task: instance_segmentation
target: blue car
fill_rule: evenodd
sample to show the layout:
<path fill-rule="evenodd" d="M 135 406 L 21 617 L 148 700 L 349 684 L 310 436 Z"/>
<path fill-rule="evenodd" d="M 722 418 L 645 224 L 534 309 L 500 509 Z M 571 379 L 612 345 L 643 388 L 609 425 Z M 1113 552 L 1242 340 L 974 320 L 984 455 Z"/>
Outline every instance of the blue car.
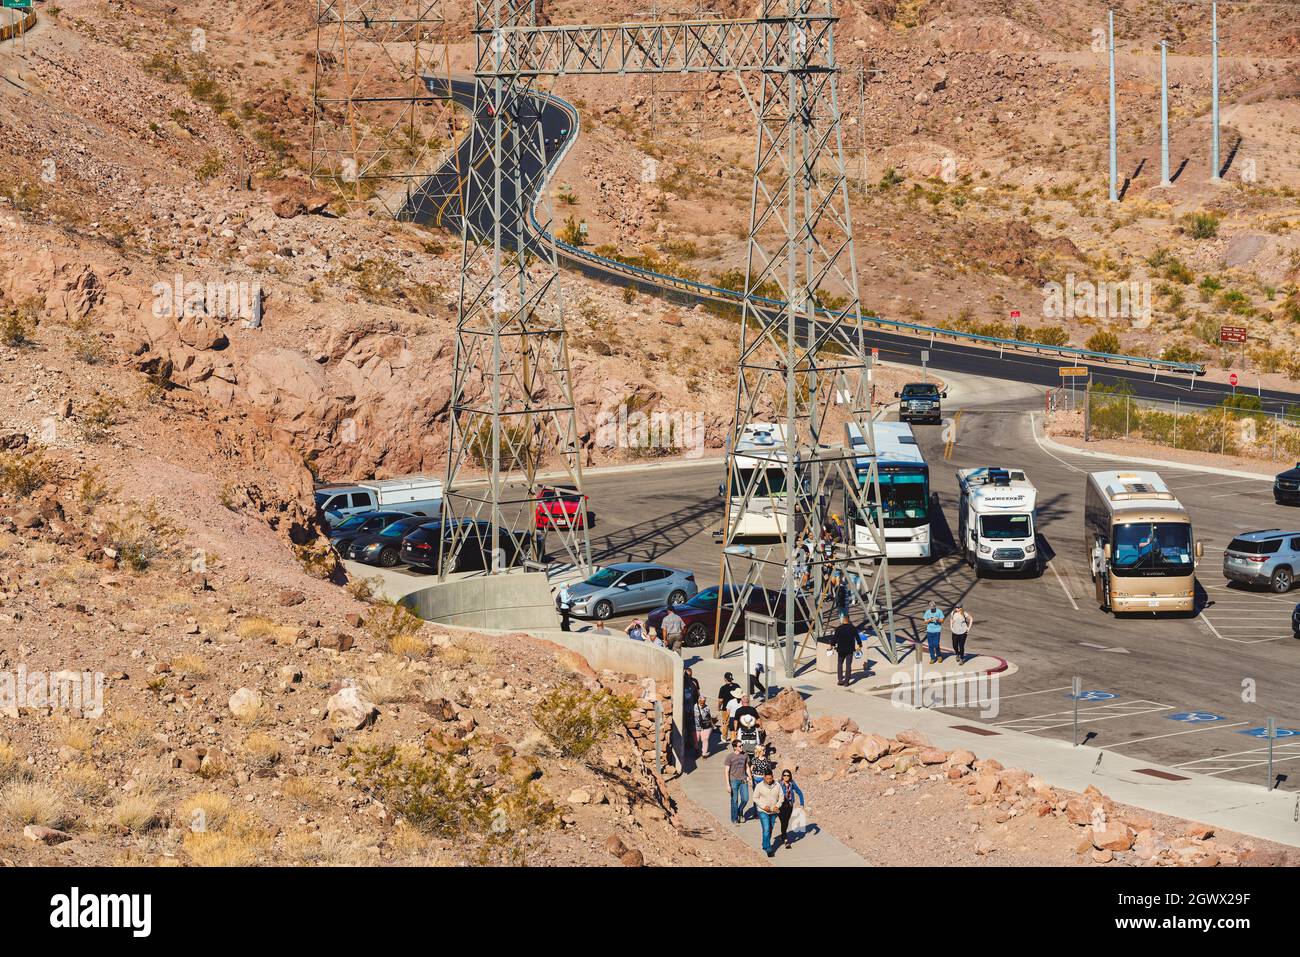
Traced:
<path fill-rule="evenodd" d="M 630 611 L 685 603 L 699 591 L 692 572 L 654 564 L 630 562 L 610 565 L 600 569 L 585 581 L 561 588 L 556 597 L 557 610 L 563 611 L 566 606 L 571 614 L 577 617 L 605 620 Z"/>
<path fill-rule="evenodd" d="M 346 554 L 346 549 L 358 536 L 379 531 L 395 520 L 412 516 L 409 512 L 390 510 L 364 512 L 350 516 L 330 530 L 329 539 L 330 545 L 341 554 Z"/>

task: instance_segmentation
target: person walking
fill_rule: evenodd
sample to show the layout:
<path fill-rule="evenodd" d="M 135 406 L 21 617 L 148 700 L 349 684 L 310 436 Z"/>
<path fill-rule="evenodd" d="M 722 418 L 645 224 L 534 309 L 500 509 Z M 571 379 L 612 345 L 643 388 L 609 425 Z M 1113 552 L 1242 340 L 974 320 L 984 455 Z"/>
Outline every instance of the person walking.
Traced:
<path fill-rule="evenodd" d="M 560 613 L 561 617 L 560 626 L 562 632 L 571 632 L 571 627 L 570 608 L 568 602 L 560 602 Z"/>
<path fill-rule="evenodd" d="M 719 687 L 717 710 L 720 717 L 724 715 L 733 696 L 733 691 L 738 690 L 740 686 L 735 682 L 733 674 L 727 671 L 724 675 L 724 683 Z"/>
<path fill-rule="evenodd" d="M 779 810 L 779 817 L 781 829 L 780 840 L 789 849 L 792 845 L 788 836 L 789 824 L 793 812 L 795 798 L 802 809 L 806 805 L 803 793 L 793 778 L 792 772 L 788 769 L 783 769 L 779 782 L 782 792 L 782 799 Z"/>
<path fill-rule="evenodd" d="M 762 849 L 770 859 L 777 851 L 772 839 L 772 833 L 779 814 L 783 796 L 782 788 L 776 782 L 773 774 L 770 770 L 755 788 L 753 794 L 753 801 L 759 815 L 762 829 Z"/>
<path fill-rule="evenodd" d="M 699 758 L 703 759 L 709 757 L 709 741 L 713 723 L 713 717 L 706 700 L 701 697 L 696 702 L 694 708 L 694 728 L 696 740 L 696 750 Z"/>
<path fill-rule="evenodd" d="M 938 663 L 940 654 L 940 639 L 945 616 L 932 599 L 924 615 L 928 651 L 931 664 Z"/>
<path fill-rule="evenodd" d="M 851 681 L 854 656 L 858 649 L 860 638 L 858 630 L 850 622 L 847 612 L 841 612 L 840 621 L 833 634 L 833 639 L 837 657 L 837 685 L 846 687 L 850 685 Z"/>
<path fill-rule="evenodd" d="M 771 759 L 772 745 L 764 745 L 756 750 L 751 758 L 750 771 L 753 787 L 757 787 L 767 773 L 775 773 L 776 767 L 775 762 Z"/>
<path fill-rule="evenodd" d="M 730 816 L 732 825 L 740 824 L 749 798 L 748 758 L 742 750 L 738 741 L 733 741 L 731 748 L 724 761 L 724 776 L 730 795 Z"/>
<path fill-rule="evenodd" d="M 693 677 L 691 669 L 687 668 L 683 673 L 683 736 L 688 752 L 697 740 L 695 720 L 695 707 L 700 698 L 700 690 L 698 682 Z"/>
<path fill-rule="evenodd" d="M 738 724 L 736 718 L 736 714 L 745 699 L 741 689 L 737 686 L 732 692 L 732 696 L 726 706 L 727 721 L 726 728 L 729 740 L 736 740 L 738 733 Z"/>
<path fill-rule="evenodd" d="M 766 699 L 767 690 L 762 681 L 762 677 L 764 670 L 763 662 L 755 662 L 748 679 L 749 689 L 749 694 L 759 696 Z"/>
<path fill-rule="evenodd" d="M 957 604 L 950 618 L 950 628 L 954 650 L 958 666 L 963 666 L 966 659 L 965 651 L 967 638 L 973 622 L 972 616 L 964 609 L 963 605 Z"/>
<path fill-rule="evenodd" d="M 685 624 L 684 620 L 670 607 L 661 622 L 660 631 L 663 636 L 666 647 L 673 651 L 680 651 Z"/>

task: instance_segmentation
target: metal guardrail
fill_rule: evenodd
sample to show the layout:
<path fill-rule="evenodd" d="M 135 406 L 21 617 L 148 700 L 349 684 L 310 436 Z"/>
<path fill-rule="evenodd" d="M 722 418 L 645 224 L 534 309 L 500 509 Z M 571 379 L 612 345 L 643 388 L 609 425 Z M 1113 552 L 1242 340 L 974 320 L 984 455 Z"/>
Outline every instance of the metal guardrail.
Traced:
<path fill-rule="evenodd" d="M 1117 363 L 1194 376 L 1205 375 L 1205 369 L 1201 363 L 1182 362 L 1100 352 L 1069 346 L 1058 346 L 1013 339 L 1007 339 L 882 318 L 877 316 L 862 316 L 860 321 L 874 326 L 929 337 L 932 343 L 937 338 L 944 337 L 992 347 L 1106 363 Z M 537 221 L 535 201 L 529 209 L 529 218 L 538 237 L 572 259 L 657 287 L 674 288 L 704 298 L 723 301 L 727 305 L 743 305 L 747 298 L 743 292 L 662 273 L 603 257 L 563 241 L 546 231 Z M 559 153 L 548 163 L 541 188 L 546 189 L 554 173 L 576 140 L 580 124 L 579 114 L 573 104 L 551 93 L 539 93 L 569 114 L 573 124 L 573 132 Z M 786 308 L 785 301 L 752 295 L 747 299 L 762 306 Z M 834 317 L 836 311 L 814 306 L 815 315 Z"/>

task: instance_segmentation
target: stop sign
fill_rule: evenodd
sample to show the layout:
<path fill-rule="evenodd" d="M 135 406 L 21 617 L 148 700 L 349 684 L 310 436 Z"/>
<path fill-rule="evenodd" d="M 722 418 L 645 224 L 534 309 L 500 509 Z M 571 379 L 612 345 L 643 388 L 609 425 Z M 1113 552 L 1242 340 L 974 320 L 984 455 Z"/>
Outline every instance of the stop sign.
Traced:
<path fill-rule="evenodd" d="M 1235 387 L 1238 383 L 1238 377 L 1235 372 L 1230 374 L 1229 380 L 1231 385 Z"/>

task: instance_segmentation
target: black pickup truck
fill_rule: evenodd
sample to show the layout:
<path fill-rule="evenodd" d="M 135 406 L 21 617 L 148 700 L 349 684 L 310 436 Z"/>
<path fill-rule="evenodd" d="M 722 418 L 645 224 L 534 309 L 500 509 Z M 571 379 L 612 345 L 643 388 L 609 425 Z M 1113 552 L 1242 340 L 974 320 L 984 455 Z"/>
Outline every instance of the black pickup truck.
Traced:
<path fill-rule="evenodd" d="M 929 422 L 937 424 L 942 420 L 941 399 L 948 397 L 946 391 L 941 392 L 934 383 L 907 383 L 900 392 L 895 392 L 895 397 L 900 399 L 899 408 L 899 420 L 906 422 Z"/>

